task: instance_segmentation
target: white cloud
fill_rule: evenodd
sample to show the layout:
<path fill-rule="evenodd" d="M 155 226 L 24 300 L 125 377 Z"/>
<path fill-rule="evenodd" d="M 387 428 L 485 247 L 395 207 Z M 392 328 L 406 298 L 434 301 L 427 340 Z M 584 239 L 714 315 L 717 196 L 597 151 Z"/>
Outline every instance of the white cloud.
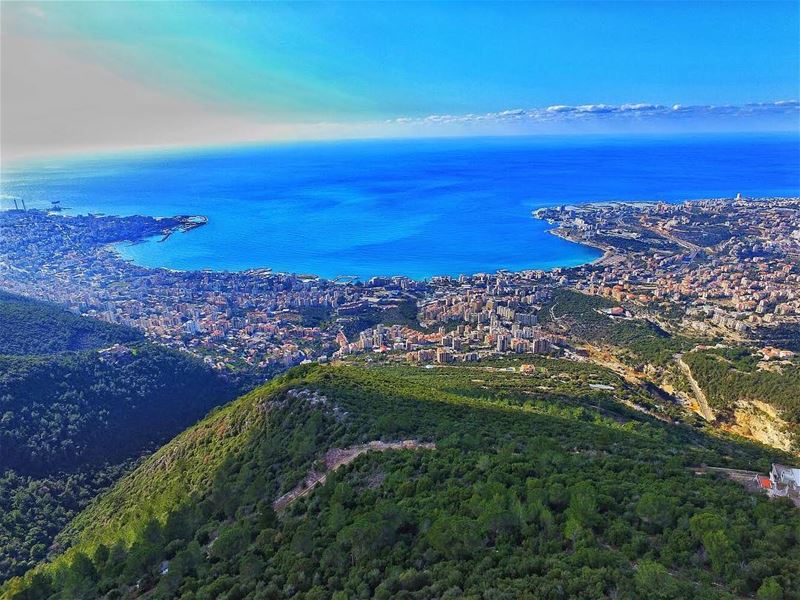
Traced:
<path fill-rule="evenodd" d="M 90 62 L 66 40 L 46 40 L 5 31 L 0 44 L 2 64 L 0 71 L 0 148 L 2 161 L 57 153 L 94 152 L 133 148 L 202 145 L 279 140 L 478 135 L 504 135 L 554 133 L 589 133 L 691 130 L 698 118 L 715 119 L 729 129 L 748 129 L 740 124 L 763 123 L 765 118 L 773 118 L 773 129 L 797 129 L 800 103 L 794 99 L 734 106 L 694 106 L 633 103 L 618 105 L 599 104 L 565 105 L 558 104 L 541 108 L 517 108 L 477 114 L 434 114 L 426 116 L 402 116 L 384 121 L 314 122 L 285 122 L 238 112 L 226 106 L 209 103 L 130 80 L 103 65 Z"/>
<path fill-rule="evenodd" d="M 40 6 L 34 5 L 27 5 L 23 7 L 23 12 L 24 12 L 38 19 L 42 19 L 46 17 L 46 13 Z"/>
<path fill-rule="evenodd" d="M 479 114 L 452 115 L 446 114 L 421 117 L 403 117 L 387 120 L 393 124 L 437 124 L 524 121 L 532 123 L 541 123 L 558 121 L 565 122 L 590 119 L 603 120 L 613 119 L 622 120 L 633 117 L 648 117 L 656 119 L 675 117 L 734 117 L 751 118 L 755 116 L 800 115 L 800 102 L 793 100 L 780 100 L 780 101 L 739 105 L 687 105 L 675 104 L 671 106 L 645 103 L 633 103 L 618 105 L 599 104 L 569 105 L 554 105 L 543 108 L 515 109 Z"/>

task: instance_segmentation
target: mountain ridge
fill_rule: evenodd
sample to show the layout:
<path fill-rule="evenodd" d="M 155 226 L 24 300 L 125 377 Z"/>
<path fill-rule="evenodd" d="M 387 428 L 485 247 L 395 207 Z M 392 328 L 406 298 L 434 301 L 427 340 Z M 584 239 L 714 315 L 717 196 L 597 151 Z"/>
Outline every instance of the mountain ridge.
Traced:
<path fill-rule="evenodd" d="M 5 586 L 6 598 L 24 598 L 31 589 L 61 582 L 73 597 L 110 594 L 125 598 L 344 597 L 479 597 L 476 576 L 448 579 L 447 569 L 474 568 L 495 549 L 505 561 L 485 570 L 482 581 L 502 597 L 538 582 L 542 597 L 551 597 L 554 583 L 546 572 L 560 573 L 562 589 L 587 597 L 635 597 L 650 589 L 668 590 L 663 597 L 725 597 L 753 594 L 769 580 L 791 591 L 795 544 L 780 543 L 790 555 L 779 559 L 768 544 L 752 539 L 754 526 L 773 542 L 800 526 L 796 511 L 717 478 L 693 475 L 692 464 L 763 469 L 781 454 L 667 424 L 620 405 L 613 396 L 644 393 L 632 387 L 609 392 L 588 388 L 585 377 L 597 369 L 577 367 L 568 378 L 565 361 L 543 359 L 533 377 L 499 371 L 485 390 L 473 381 L 480 370 L 457 367 L 434 369 L 376 366 L 305 366 L 294 369 L 215 412 L 162 448 L 72 522 L 60 539 L 74 545 L 55 562 Z M 329 449 L 375 440 L 412 438 L 436 443 L 437 451 L 423 454 L 400 450 L 362 455 L 277 515 L 271 503 L 299 483 Z M 573 401 L 536 390 L 542 379 L 567 378 L 577 390 Z M 511 571 L 532 543 L 549 569 L 511 576 Z M 741 560 L 763 567 L 740 570 Z M 618 385 L 616 375 L 600 374 Z M 583 565 L 572 574 L 562 569 Z"/>

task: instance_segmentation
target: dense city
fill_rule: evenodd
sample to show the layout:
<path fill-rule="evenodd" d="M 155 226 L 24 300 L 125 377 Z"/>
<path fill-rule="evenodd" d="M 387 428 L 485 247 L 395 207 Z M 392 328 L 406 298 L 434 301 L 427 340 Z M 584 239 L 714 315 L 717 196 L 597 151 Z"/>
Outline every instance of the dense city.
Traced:
<path fill-rule="evenodd" d="M 10 575 L 19 574 L 63 550 L 58 534 L 88 501 L 63 499 L 68 511 L 51 517 L 62 476 L 46 474 L 67 461 L 83 461 L 88 479 L 70 483 L 87 500 L 138 463 L 118 462 L 147 452 L 214 407 L 296 365 L 306 364 L 215 411 L 189 431 L 207 470 L 207 448 L 236 434 L 226 415 L 237 415 L 237 423 L 255 423 L 264 410 L 285 412 L 305 406 L 330 412 L 333 430 L 347 432 L 352 413 L 371 409 L 380 428 L 373 441 L 333 448 L 304 473 L 296 469 L 281 489 L 269 488 L 276 516 L 293 510 L 334 471 L 365 453 L 392 450 L 447 452 L 448 437 L 439 445 L 409 436 L 396 439 L 416 419 L 426 427 L 437 422 L 438 401 L 427 407 L 431 393 L 456 412 L 492 396 L 491 412 L 474 421 L 504 430 L 532 420 L 520 441 L 541 435 L 543 417 L 572 448 L 590 422 L 592 447 L 616 429 L 629 441 L 657 435 L 641 456 L 685 456 L 698 443 L 737 444 L 724 452 L 772 452 L 768 461 L 707 461 L 708 452 L 684 459 L 691 468 L 670 469 L 682 482 L 673 489 L 688 490 L 720 480 L 736 482 L 737 493 L 770 497 L 776 507 L 800 505 L 800 469 L 794 468 L 800 439 L 798 403 L 800 315 L 800 198 L 735 199 L 662 203 L 608 203 L 540 209 L 532 216 L 549 221 L 553 235 L 601 249 L 603 257 L 578 267 L 433 277 L 427 281 L 377 276 L 363 282 L 275 272 L 267 268 L 239 272 L 185 271 L 142 267 L 120 257 L 120 244 L 175 243 L 208 223 L 202 216 L 150 217 L 72 216 L 59 209 L 0 211 L 0 286 L 10 348 L 81 348 L 88 342 L 97 350 L 58 353 L 52 358 L 6 356 L 8 374 L 0 382 L 14 392 L 0 396 L 5 434 L 3 451 L 14 465 L 35 466 L 50 479 L 23 481 L 10 470 L 0 484 L 21 507 L 36 498 L 37 508 L 0 522 L 0 562 Z M 292 438 L 271 445 L 300 453 L 316 438 L 306 426 L 287 420 Z M 169 553 L 155 553 L 152 585 L 165 582 L 181 560 Z M 124 495 L 123 507 L 171 484 L 151 485 L 149 472 L 145 489 Z M 479 437 L 466 435 L 452 450 L 460 460 Z M 453 413 L 436 427 L 448 432 L 454 423 L 473 422 Z M 117 461 L 100 473 L 92 462 L 96 455 Z M 280 397 L 281 386 L 300 376 L 304 383 Z M 677 437 L 665 446 L 662 429 Z M 496 420 L 512 410 L 508 426 Z M 661 473 L 647 487 L 665 482 Z"/>
<path fill-rule="evenodd" d="M 113 245 L 121 243 L 160 243 L 145 239 L 173 234 L 188 235 L 199 224 L 190 217 L 155 219 L 146 217 L 68 216 L 54 212 L 14 210 L 0 213 L 0 285 L 7 290 L 61 304 L 78 313 L 139 328 L 154 340 L 194 353 L 218 368 L 252 367 L 277 371 L 307 360 L 324 361 L 363 352 L 396 354 L 411 362 L 471 362 L 508 353 L 547 354 L 567 342 L 559 332 L 541 327 L 538 313 L 556 287 L 570 287 L 587 294 L 608 297 L 621 305 L 609 310 L 609 318 L 625 316 L 631 307 L 666 327 L 760 344 L 766 357 L 790 358 L 792 351 L 780 345 L 800 328 L 800 200 L 791 198 L 737 199 L 717 199 L 679 203 L 609 203 L 541 209 L 534 215 L 555 225 L 554 234 L 603 249 L 605 255 L 594 263 L 576 268 L 439 277 L 421 283 L 404 277 L 376 277 L 364 283 L 337 283 L 314 277 L 257 270 L 238 272 L 186 272 L 143 268 L 121 258 Z M 659 319 L 666 311 L 681 318 Z"/>
<path fill-rule="evenodd" d="M 646 306 L 659 304 L 679 309 L 684 317 L 680 324 L 698 333 L 716 333 L 742 341 L 768 340 L 778 343 L 796 338 L 800 324 L 800 201 L 796 198 L 764 198 L 752 200 L 738 196 L 733 201 L 726 199 L 703 200 L 678 204 L 628 203 L 603 204 L 540 210 L 536 215 L 556 225 L 555 233 L 568 239 L 593 245 L 605 251 L 604 257 L 592 268 L 583 268 L 573 284 L 580 291 Z"/>

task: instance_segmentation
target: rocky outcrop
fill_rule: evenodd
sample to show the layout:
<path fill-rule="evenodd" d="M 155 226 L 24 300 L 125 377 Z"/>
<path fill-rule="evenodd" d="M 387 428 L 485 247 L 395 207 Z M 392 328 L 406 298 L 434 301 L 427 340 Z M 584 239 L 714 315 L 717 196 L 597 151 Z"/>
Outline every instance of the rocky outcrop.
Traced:
<path fill-rule="evenodd" d="M 711 409 L 705 394 L 698 383 L 694 378 L 691 370 L 681 357 L 677 357 L 677 363 L 687 379 L 693 394 L 691 409 L 701 415 L 708 421 L 716 424 L 723 429 L 781 450 L 789 452 L 793 451 L 793 435 L 788 424 L 773 406 L 761 400 L 738 400 L 733 407 L 720 410 L 716 412 Z"/>
<path fill-rule="evenodd" d="M 307 495 L 318 486 L 325 484 L 328 474 L 352 462 L 361 455 L 367 452 L 374 451 L 382 452 L 392 450 L 432 450 L 436 448 L 435 443 L 428 443 L 415 440 L 405 440 L 393 442 L 375 441 L 347 448 L 335 448 L 328 450 L 324 457 L 324 470 L 312 469 L 305 478 L 294 488 L 274 501 L 273 506 L 274 510 L 281 511 L 297 499 Z"/>
<path fill-rule="evenodd" d="M 782 419 L 775 409 L 770 405 L 762 401 L 755 400 L 737 402 L 732 411 L 731 420 L 728 429 L 732 432 L 785 451 L 792 451 L 792 435 L 789 431 L 788 423 Z"/>

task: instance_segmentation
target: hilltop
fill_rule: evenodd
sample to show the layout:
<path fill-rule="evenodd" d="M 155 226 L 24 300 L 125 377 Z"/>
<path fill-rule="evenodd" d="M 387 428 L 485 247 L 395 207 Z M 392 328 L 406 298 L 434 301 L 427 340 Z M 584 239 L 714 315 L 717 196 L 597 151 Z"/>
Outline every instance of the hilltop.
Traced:
<path fill-rule="evenodd" d="M 6 598 L 57 597 L 240 598 L 416 598 L 615 597 L 710 598 L 797 593 L 799 553 L 795 538 L 800 516 L 789 504 L 749 493 L 736 484 L 695 469 L 702 465 L 766 470 L 770 462 L 787 458 L 778 452 L 668 423 L 630 407 L 647 404 L 646 392 L 604 368 L 542 357 L 527 376 L 498 367 L 314 366 L 296 368 L 208 416 L 164 446 L 79 515 L 59 537 L 69 551 L 4 588 Z M 331 450 L 412 439 L 408 448 L 386 443 L 380 452 L 365 451 L 327 475 L 318 487 L 283 504 L 274 502 L 315 472 L 326 470 Z"/>

